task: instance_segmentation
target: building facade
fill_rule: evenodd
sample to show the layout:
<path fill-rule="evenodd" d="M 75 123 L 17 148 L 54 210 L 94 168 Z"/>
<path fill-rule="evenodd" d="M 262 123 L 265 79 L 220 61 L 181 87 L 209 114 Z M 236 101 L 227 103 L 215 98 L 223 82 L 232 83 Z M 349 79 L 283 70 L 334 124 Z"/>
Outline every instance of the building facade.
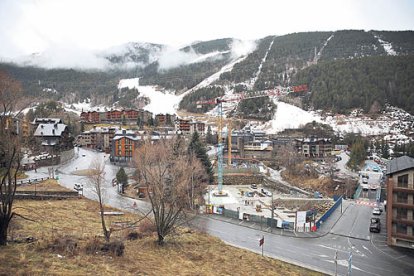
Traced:
<path fill-rule="evenodd" d="M 64 151 L 73 148 L 73 140 L 66 125 L 62 123 L 40 123 L 37 127 L 34 133 L 34 137 L 41 146 L 43 150 L 51 153 L 59 151 Z"/>
<path fill-rule="evenodd" d="M 137 136 L 133 131 L 127 130 L 121 130 L 116 132 L 112 140 L 112 148 L 110 158 L 111 162 L 120 163 L 128 163 L 132 162 L 135 151 L 138 147 L 141 140 L 141 136 Z"/>
<path fill-rule="evenodd" d="M 89 123 L 93 123 L 112 122 L 119 123 L 123 122 L 134 123 L 138 124 L 147 125 L 150 119 L 153 115 L 151 112 L 140 109 L 136 110 L 137 109 L 130 109 L 126 110 L 112 110 L 100 112 L 98 111 L 92 111 L 82 112 L 80 116 L 82 122 Z"/>
<path fill-rule="evenodd" d="M 387 219 L 387 241 L 388 245 L 404 247 L 414 249 L 414 159 L 407 156 L 403 156 L 390 161 L 387 166 Z"/>
<path fill-rule="evenodd" d="M 296 146 L 298 153 L 299 153 L 305 157 L 310 158 L 321 158 L 330 156 L 332 151 L 333 147 L 331 140 L 327 138 L 320 138 L 313 137 L 309 138 L 297 139 L 294 141 L 296 142 Z"/>

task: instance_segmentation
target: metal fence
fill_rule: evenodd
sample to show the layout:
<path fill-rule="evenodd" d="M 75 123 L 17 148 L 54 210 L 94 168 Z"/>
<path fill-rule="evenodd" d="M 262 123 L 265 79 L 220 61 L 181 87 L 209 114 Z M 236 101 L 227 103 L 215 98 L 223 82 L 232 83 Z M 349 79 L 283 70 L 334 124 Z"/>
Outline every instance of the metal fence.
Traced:
<path fill-rule="evenodd" d="M 356 190 L 354 196 L 353 194 L 353 199 L 358 199 L 361 193 L 362 189 L 361 185 L 358 185 L 358 188 Z"/>
<path fill-rule="evenodd" d="M 321 223 L 325 222 L 336 209 L 336 208 L 342 204 L 342 196 L 340 196 L 333 206 L 326 212 L 323 215 L 316 223 L 316 226 L 319 230 Z"/>
<path fill-rule="evenodd" d="M 252 214 L 244 213 L 242 218 L 247 221 L 259 224 L 261 227 L 265 227 L 276 228 L 278 224 L 278 219 L 274 219 L 262 216 L 254 215 Z M 240 219 L 238 211 L 231 210 L 227 209 L 222 209 L 222 211 L 221 215 L 234 219 Z M 285 222 L 280 224 L 282 228 L 286 229 L 290 229 L 293 230 L 294 228 L 294 223 L 292 222 Z"/>
<path fill-rule="evenodd" d="M 28 179 L 20 180 L 16 181 L 17 186 L 18 185 L 29 184 L 36 183 L 49 179 L 49 177 L 42 177 L 44 178 L 40 178 Z"/>

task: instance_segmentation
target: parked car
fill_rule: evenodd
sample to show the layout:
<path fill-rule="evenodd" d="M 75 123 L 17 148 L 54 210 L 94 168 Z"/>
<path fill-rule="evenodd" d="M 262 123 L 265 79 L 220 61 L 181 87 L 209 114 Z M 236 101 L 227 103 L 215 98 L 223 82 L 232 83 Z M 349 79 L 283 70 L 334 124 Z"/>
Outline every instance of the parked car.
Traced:
<path fill-rule="evenodd" d="M 375 207 L 373 210 L 372 214 L 375 215 L 381 215 L 381 212 L 379 208 Z"/>
<path fill-rule="evenodd" d="M 250 188 L 251 187 L 253 189 L 257 189 L 257 184 L 251 184 Z"/>
<path fill-rule="evenodd" d="M 370 224 L 370 232 L 375 232 L 380 233 L 381 229 L 380 219 L 379 218 L 373 217 L 372 219 L 371 217 Z"/>
<path fill-rule="evenodd" d="M 267 196 L 271 197 L 272 195 L 272 193 L 271 192 L 264 189 L 261 189 L 261 193 L 265 194 Z"/>

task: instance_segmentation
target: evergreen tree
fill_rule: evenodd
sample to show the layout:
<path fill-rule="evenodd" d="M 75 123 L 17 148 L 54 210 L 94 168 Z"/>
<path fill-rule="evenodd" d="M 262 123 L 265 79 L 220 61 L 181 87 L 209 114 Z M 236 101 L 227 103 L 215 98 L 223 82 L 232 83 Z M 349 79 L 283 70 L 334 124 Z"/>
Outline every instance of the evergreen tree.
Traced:
<path fill-rule="evenodd" d="M 206 136 L 206 143 L 209 144 L 213 144 L 213 139 L 211 127 L 212 126 L 208 126 Z"/>
<path fill-rule="evenodd" d="M 137 126 L 140 128 L 142 128 L 142 121 L 140 117 L 138 117 L 137 120 Z"/>
<path fill-rule="evenodd" d="M 382 150 L 381 154 L 383 158 L 388 159 L 390 157 L 389 152 L 389 147 L 388 143 L 383 140 L 382 143 Z"/>
<path fill-rule="evenodd" d="M 357 171 L 359 167 L 363 162 L 366 158 L 366 151 L 367 143 L 365 143 L 361 137 L 357 137 L 354 143 L 352 144 L 350 158 L 347 165 L 352 169 Z"/>
<path fill-rule="evenodd" d="M 127 186 L 128 182 L 128 177 L 123 167 L 121 167 L 117 173 L 116 176 L 117 182 L 120 184 L 122 184 L 122 194 L 124 191 L 125 186 Z"/>
<path fill-rule="evenodd" d="M 200 141 L 198 132 L 196 130 L 193 135 L 190 143 L 188 147 L 188 152 L 191 154 L 189 155 L 193 154 L 200 160 L 204 167 L 208 175 L 209 179 L 209 183 L 213 183 L 214 180 L 212 166 L 209 158 L 206 151 L 205 145 Z"/>

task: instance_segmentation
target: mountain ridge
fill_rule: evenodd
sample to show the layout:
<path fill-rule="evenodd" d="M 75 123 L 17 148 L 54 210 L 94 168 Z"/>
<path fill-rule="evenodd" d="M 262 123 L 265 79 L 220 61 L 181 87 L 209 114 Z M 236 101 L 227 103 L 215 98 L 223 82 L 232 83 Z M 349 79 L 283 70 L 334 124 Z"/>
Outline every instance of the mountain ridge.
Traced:
<path fill-rule="evenodd" d="M 101 52 L 107 61 L 115 65 L 108 70 L 44 69 L 33 67 L 20 67 L 15 65 L 2 63 L 0 67 L 22 82 L 29 96 L 47 95 L 54 99 L 64 99 L 70 103 L 90 98 L 94 104 L 112 103 L 117 90 L 117 84 L 121 78 L 140 77 L 140 85 L 153 85 L 180 94 L 191 90 L 204 89 L 200 96 L 205 98 L 208 93 L 207 86 L 211 86 L 212 91 L 216 91 L 219 87 L 228 93 L 237 93 L 241 91 L 254 91 L 305 83 L 310 85 L 313 95 L 321 93 L 320 82 L 326 80 L 328 73 L 320 68 L 332 63 L 342 64 L 344 60 L 359 60 L 369 64 L 369 57 L 378 57 L 377 68 L 370 68 L 370 74 L 378 76 L 382 65 L 393 66 L 397 62 L 389 62 L 385 60 L 397 60 L 399 56 L 410 56 L 414 54 L 414 31 L 380 31 L 342 30 L 331 32 L 310 32 L 294 33 L 281 36 L 268 36 L 248 44 L 232 38 L 225 38 L 193 43 L 187 46 L 169 51 L 165 45 L 142 42 L 138 43 L 130 43 L 111 52 Z M 413 76 L 407 73 L 403 78 L 395 78 L 391 85 L 404 88 L 402 95 L 408 96 L 407 107 L 414 102 L 411 91 Z M 338 85 L 342 76 L 330 75 L 328 91 L 335 91 L 333 98 L 345 93 L 343 86 Z M 364 101 L 362 106 L 357 103 L 346 107 L 363 107 L 367 111 L 375 100 L 384 105 L 386 101 L 370 97 L 371 102 Z M 373 84 L 363 94 L 371 93 L 377 95 L 376 91 L 384 86 Z M 348 78 L 353 87 L 363 87 L 356 78 Z M 49 96 L 44 89 L 53 89 L 58 92 Z M 411 68 L 412 59 L 408 58 L 409 62 L 400 66 Z M 305 103 L 316 105 L 311 101 L 319 98 L 316 95 Z M 371 81 L 368 75 L 368 82 L 378 82 L 377 78 Z M 399 93 L 398 89 L 391 89 L 392 93 Z M 243 50 L 236 53 L 236 47 Z M 217 75 L 214 80 L 210 76 Z M 395 81 L 403 85 L 395 85 Z M 346 70 L 340 67 L 339 71 Z M 339 108 L 342 112 L 347 110 Z M 307 68 L 319 68 L 311 70 Z M 201 85 L 204 81 L 207 85 Z M 193 97 L 193 101 L 198 99 Z"/>

